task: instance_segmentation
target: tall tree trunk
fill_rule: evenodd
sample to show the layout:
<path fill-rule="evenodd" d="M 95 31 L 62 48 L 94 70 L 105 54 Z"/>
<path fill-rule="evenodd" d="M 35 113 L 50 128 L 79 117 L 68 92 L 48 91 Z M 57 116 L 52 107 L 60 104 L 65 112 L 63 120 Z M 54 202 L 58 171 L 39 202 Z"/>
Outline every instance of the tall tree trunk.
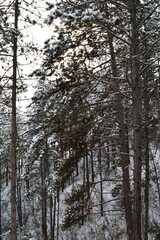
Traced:
<path fill-rule="evenodd" d="M 130 181 L 129 170 L 129 162 L 130 162 L 128 150 L 127 136 L 127 130 L 126 126 L 124 122 L 125 117 L 124 116 L 124 110 L 122 104 L 122 99 L 120 91 L 119 93 L 116 94 L 116 100 L 117 118 L 119 129 L 119 139 L 120 143 L 121 159 L 122 164 L 123 182 L 123 187 L 125 206 L 126 224 L 127 228 L 128 238 L 129 240 L 133 240 L 133 231 L 134 233 L 133 224 L 132 208 L 131 199 Z M 119 90 L 119 83 L 117 79 L 116 81 L 116 77 L 118 77 L 116 62 L 115 54 L 113 44 L 113 36 L 109 33 L 108 32 L 109 45 L 111 60 L 112 73 L 115 78 L 114 81 L 115 88 Z"/>
<path fill-rule="evenodd" d="M 145 227 L 144 236 L 144 240 L 148 240 L 148 236 L 149 220 L 149 192 L 150 174 L 149 153 L 149 135 L 148 128 L 147 124 L 146 124 L 144 128 L 144 148 L 145 152 L 144 156 L 145 160 Z M 147 123 L 148 123 L 149 119 L 149 91 L 148 86 L 151 70 L 150 68 L 149 71 L 146 71 L 144 77 L 144 95 L 143 93 L 144 101 L 144 121 Z M 147 36 L 144 37 L 146 37 L 145 44 L 145 51 L 147 51 Z M 146 56 L 145 62 L 147 62 L 149 56 Z M 144 23 L 145 32 L 147 31 L 146 26 Z"/>
<path fill-rule="evenodd" d="M 45 157 L 46 156 L 42 157 L 41 162 L 41 180 L 42 196 L 41 194 L 42 198 L 42 235 L 44 240 L 47 240 L 47 218 L 46 220 L 47 216 L 45 215 L 47 215 L 46 204 L 47 206 L 46 199 L 46 188 L 45 184 L 46 174 L 46 168 L 45 164 L 46 165 L 45 161 L 46 161 Z"/>
<path fill-rule="evenodd" d="M 137 10 L 139 4 L 139 0 L 133 0 L 130 2 L 131 24 L 132 29 L 131 44 L 131 74 L 133 90 L 132 93 L 133 116 L 134 136 L 133 144 L 134 148 L 134 231 L 135 235 L 134 238 L 140 240 L 141 240 L 141 178 L 142 156 L 142 140 L 141 119 L 141 110 L 142 106 L 141 91 L 141 85 L 139 73 L 139 39 L 138 29 Z"/>
<path fill-rule="evenodd" d="M 59 221 L 60 207 L 60 198 L 59 187 L 57 190 L 57 237 L 56 235 L 57 239 L 56 240 L 60 239 L 59 238 Z"/>
<path fill-rule="evenodd" d="M 149 218 L 149 185 L 150 179 L 149 168 L 150 170 L 149 161 L 149 143 L 148 128 L 146 125 L 144 131 L 145 151 L 145 234 L 144 239 L 147 240 L 148 240 L 148 236 Z M 148 115 L 149 105 L 149 101 L 148 96 L 147 85 L 144 93 L 145 103 L 145 121 L 148 121 L 149 117 Z"/>
<path fill-rule="evenodd" d="M 104 215 L 103 210 L 103 201 L 104 203 L 103 196 L 103 184 L 102 169 L 102 159 L 101 148 L 101 144 L 99 141 L 99 151 L 98 156 L 99 170 L 100 184 L 100 208 L 101 216 L 103 216 Z"/>
<path fill-rule="evenodd" d="M 44 167 L 45 175 L 45 179 L 48 178 L 49 178 L 49 153 L 48 138 L 49 137 L 45 136 L 45 160 Z M 46 236 L 47 238 L 45 239 L 48 239 L 47 230 L 48 225 L 47 224 L 47 206 L 48 206 L 47 202 L 48 196 L 46 187 L 45 187 L 46 203 L 45 212 L 46 210 L 46 220 L 45 218 L 46 224 Z M 51 219 L 50 218 L 51 222 L 50 226 L 52 226 L 52 197 L 49 197 L 49 201 L 51 209 L 50 215 Z M 50 185 L 50 182 L 47 183 Z"/>
<path fill-rule="evenodd" d="M 54 239 L 53 232 L 53 217 L 52 213 L 53 209 L 53 199 L 51 195 L 49 198 L 49 207 L 50 205 L 49 209 L 50 221 L 50 239 Z"/>
<path fill-rule="evenodd" d="M 11 239 L 13 240 L 17 240 L 17 236 L 16 209 L 16 187 L 17 169 L 17 165 L 16 167 L 17 161 L 16 142 L 17 136 L 17 132 L 16 113 L 16 91 L 17 71 L 17 40 L 18 20 L 18 14 L 19 16 L 18 9 L 18 0 L 16 0 L 14 8 L 15 8 L 14 17 L 15 17 L 14 21 L 14 25 L 15 33 L 13 39 L 13 74 L 12 93 L 12 127 L 11 146 Z"/>

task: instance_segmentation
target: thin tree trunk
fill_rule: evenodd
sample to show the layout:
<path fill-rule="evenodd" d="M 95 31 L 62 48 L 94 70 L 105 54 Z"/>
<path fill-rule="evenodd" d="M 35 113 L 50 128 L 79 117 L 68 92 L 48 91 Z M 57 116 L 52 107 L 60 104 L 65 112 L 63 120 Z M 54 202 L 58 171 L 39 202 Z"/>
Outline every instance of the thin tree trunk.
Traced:
<path fill-rule="evenodd" d="M 114 141 L 114 137 L 111 137 L 111 165 L 115 165 L 116 149 L 115 142 Z"/>
<path fill-rule="evenodd" d="M 53 228 L 52 233 L 52 239 L 54 240 L 55 238 L 55 233 L 56 219 L 56 205 L 57 201 L 56 196 L 54 196 L 54 200 L 53 209 L 53 223 L 52 230 Z"/>
<path fill-rule="evenodd" d="M 90 158 L 91 166 L 91 172 L 92 184 L 94 181 L 94 168 L 93 155 L 93 150 L 91 150 Z"/>
<path fill-rule="evenodd" d="M 60 239 L 59 238 L 59 221 L 60 207 L 60 198 L 59 187 L 57 190 L 57 239 L 56 240 Z"/>
<path fill-rule="evenodd" d="M 90 197 L 90 177 L 89 164 L 88 155 L 86 155 L 86 173 L 87 187 L 87 198 L 89 201 Z"/>
<path fill-rule="evenodd" d="M 150 169 L 149 162 L 149 142 L 148 131 L 148 127 L 146 126 L 144 130 L 145 132 L 145 233 L 144 240 L 148 240 L 148 236 L 149 220 L 149 185 L 150 181 L 149 170 Z M 145 121 L 148 120 L 148 110 L 147 112 L 148 105 L 149 101 L 148 103 L 148 98 L 146 98 L 146 103 L 147 105 L 145 117 Z"/>
<path fill-rule="evenodd" d="M 6 181 L 6 186 L 8 186 L 9 174 L 9 169 L 8 162 L 7 160 L 6 173 L 5 171 Z"/>
<path fill-rule="evenodd" d="M 26 184 L 27 194 L 29 194 L 30 187 L 29 176 L 30 171 L 29 166 L 28 164 L 26 167 L 26 173 L 27 175 L 26 180 Z"/>
<path fill-rule="evenodd" d="M 160 188 L 159 175 L 158 175 L 156 163 L 152 152 L 151 150 L 150 155 L 151 153 L 151 158 L 153 163 L 153 167 L 155 176 L 155 182 L 157 187 L 157 191 L 159 204 L 159 210 L 160 208 Z"/>
<path fill-rule="evenodd" d="M 53 199 L 51 195 L 49 199 L 50 211 L 50 239 L 54 239 L 53 230 L 53 217 L 52 213 L 53 207 Z"/>
<path fill-rule="evenodd" d="M 101 157 L 102 159 L 101 152 L 101 145 L 99 142 L 99 151 L 98 155 L 99 169 L 100 183 L 100 208 L 101 216 L 103 216 L 103 201 L 104 203 L 103 196 L 103 183 L 102 179 L 103 181 L 102 174 L 102 161 Z"/>
<path fill-rule="evenodd" d="M 14 25 L 15 33 L 13 39 L 13 74 L 12 93 L 12 126 L 11 145 L 11 236 L 12 240 L 17 240 L 17 232 L 16 213 L 16 181 L 17 175 L 16 170 L 17 172 L 17 165 L 16 167 L 17 161 L 16 142 L 17 136 L 17 132 L 16 113 L 16 91 L 17 71 L 17 40 L 18 20 L 18 0 L 16 0 L 15 3 L 15 16 Z"/>
<path fill-rule="evenodd" d="M 86 160 L 84 156 L 83 158 L 83 186 L 85 186 L 86 180 Z M 82 217 L 84 214 L 84 202 L 85 198 L 84 200 L 84 194 L 82 197 Z M 81 222 L 82 224 L 83 226 L 84 224 L 84 222 L 83 218 Z"/>
<path fill-rule="evenodd" d="M 21 169 L 20 162 L 18 164 L 18 171 L 17 186 L 17 210 L 19 222 L 20 227 L 22 227 L 23 223 L 22 222 L 22 203 L 21 188 L 21 176 L 20 178 L 21 173 Z"/>
<path fill-rule="evenodd" d="M 148 240 L 149 216 L 149 191 L 150 175 L 149 170 L 150 172 L 149 155 L 149 135 L 148 128 L 147 124 L 144 128 L 144 138 L 145 160 L 145 227 L 144 236 L 144 240 Z M 144 121 L 147 122 L 148 122 L 149 118 L 149 95 L 148 86 L 150 74 L 150 70 L 146 72 L 146 73 L 144 76 L 144 114 Z M 145 51 L 147 51 L 147 39 L 146 37 L 145 44 Z M 148 57 L 147 55 L 145 60 L 147 63 L 147 57 Z M 144 24 L 145 30 L 146 32 L 146 27 Z"/>
<path fill-rule="evenodd" d="M 53 218 L 52 231 L 51 235 L 52 234 L 51 236 L 53 237 L 51 239 L 55 240 L 56 238 L 56 217 L 57 203 L 57 196 L 53 196 Z M 58 170 L 57 169 L 57 158 L 55 162 L 54 160 L 54 171 Z M 58 183 L 57 184 L 58 186 Z"/>
<path fill-rule="evenodd" d="M 45 161 L 46 160 L 45 157 L 41 159 L 41 179 L 42 195 L 42 235 L 44 240 L 47 240 L 47 225 L 46 221 L 47 223 L 46 218 L 46 193 L 45 180 L 46 176 Z"/>
<path fill-rule="evenodd" d="M 107 137 L 107 150 L 106 148 L 107 152 L 106 154 L 107 162 L 107 167 L 109 170 L 110 166 L 110 161 L 111 163 L 110 157 L 109 150 L 110 152 L 109 147 L 109 139 Z"/>
<path fill-rule="evenodd" d="M 49 160 L 48 149 L 49 151 L 48 146 L 48 138 L 46 135 L 45 140 L 45 152 L 44 167 L 44 171 L 45 181 L 49 176 Z M 47 190 L 46 186 L 44 187 L 45 191 L 45 221 L 46 231 L 45 229 L 46 240 L 48 239 L 47 230 L 48 226 L 47 225 Z"/>

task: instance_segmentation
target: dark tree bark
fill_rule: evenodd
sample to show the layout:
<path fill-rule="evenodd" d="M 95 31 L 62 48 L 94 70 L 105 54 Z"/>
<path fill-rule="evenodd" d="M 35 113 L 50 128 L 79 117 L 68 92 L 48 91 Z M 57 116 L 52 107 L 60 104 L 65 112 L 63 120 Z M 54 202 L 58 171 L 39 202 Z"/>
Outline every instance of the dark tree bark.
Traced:
<path fill-rule="evenodd" d="M 26 167 L 26 175 L 27 173 L 26 181 L 26 185 L 27 193 L 29 193 L 30 187 L 29 175 L 30 171 L 28 164 Z"/>
<path fill-rule="evenodd" d="M 149 172 L 150 168 L 149 161 L 149 145 L 148 126 L 145 126 L 144 131 L 144 139 L 145 147 L 144 145 L 145 151 L 145 232 L 144 239 L 147 240 L 148 240 L 148 236 L 149 220 L 149 190 L 150 176 Z M 146 85 L 145 88 L 144 95 L 145 101 L 144 105 L 145 109 L 145 121 L 147 122 L 149 118 L 148 114 L 149 112 L 149 105 L 148 90 Z"/>
<path fill-rule="evenodd" d="M 53 219 L 52 232 L 52 236 L 51 234 L 52 238 L 50 238 L 54 240 L 55 239 L 56 225 L 56 211 L 57 205 L 56 207 L 57 203 L 56 205 L 57 201 L 57 199 L 55 195 L 53 198 L 54 203 L 53 201 Z"/>
<path fill-rule="evenodd" d="M 86 155 L 86 173 L 87 187 L 87 198 L 89 201 L 90 197 L 90 176 L 89 163 L 88 155 Z"/>
<path fill-rule="evenodd" d="M 138 23 L 137 17 L 138 13 L 137 10 L 139 1 L 135 0 L 130 2 L 131 25 L 132 29 L 131 44 L 131 74 L 133 90 L 132 93 L 133 117 L 134 135 L 133 143 L 134 149 L 134 239 L 142 240 L 141 239 L 141 178 L 142 158 L 142 140 L 141 119 L 141 110 L 142 106 L 141 89 L 141 81 L 139 73 L 139 44 Z"/>
<path fill-rule="evenodd" d="M 45 147 L 45 153 L 41 160 L 41 177 L 42 193 L 42 235 L 44 240 L 47 240 L 48 239 L 47 232 L 47 193 L 45 183 L 47 171 L 47 164 L 46 153 L 47 149 L 46 151 L 46 145 Z"/>
<path fill-rule="evenodd" d="M 11 146 L 11 236 L 12 240 L 17 240 L 17 232 L 16 213 L 16 191 L 17 171 L 17 155 L 16 148 L 17 132 L 16 113 L 16 91 L 17 71 L 17 40 L 18 20 L 18 14 L 19 16 L 18 9 L 18 0 L 16 0 L 14 8 L 15 8 L 14 17 L 14 25 L 15 33 L 13 39 L 13 74 L 12 93 L 12 127 Z"/>
<path fill-rule="evenodd" d="M 84 156 L 83 158 L 83 186 L 85 186 L 86 180 L 86 160 Z M 83 195 L 82 197 L 82 201 L 81 199 L 82 203 L 82 217 L 84 214 L 84 209 L 85 211 L 84 206 L 84 202 L 85 200 Z M 84 225 L 84 221 L 82 218 L 81 224 Z"/>
<path fill-rule="evenodd" d="M 50 239 L 54 239 L 53 230 L 53 217 L 52 213 L 53 209 L 53 199 L 51 195 L 49 198 L 49 207 L 50 221 Z"/>
<path fill-rule="evenodd" d="M 149 154 L 149 136 L 148 125 L 146 124 L 144 127 L 144 147 L 145 155 L 144 153 L 145 169 L 145 208 L 145 224 L 144 222 L 145 227 L 144 236 L 144 240 L 148 240 L 149 221 L 149 191 L 150 177 L 150 173 Z M 143 96 L 144 100 L 143 105 L 144 103 L 144 121 L 147 123 L 148 123 L 149 119 L 149 91 L 148 86 L 149 80 L 151 73 L 150 74 L 151 69 L 150 69 L 144 73 L 144 82 L 143 84 L 144 88 L 144 92 Z M 145 44 L 145 51 L 147 51 L 147 39 L 146 37 Z M 147 62 L 147 58 L 150 56 L 146 56 L 145 62 Z M 144 23 L 145 31 L 147 30 L 145 25 Z"/>
<path fill-rule="evenodd" d="M 6 172 L 5 170 L 6 182 L 6 186 L 8 186 L 9 174 L 9 169 L 8 162 L 7 160 Z"/>
<path fill-rule="evenodd" d="M 21 176 L 20 178 L 21 172 L 21 164 L 19 161 L 18 166 L 18 170 L 17 185 L 17 206 L 18 218 L 20 227 L 22 227 L 23 223 L 22 222 L 22 201 L 21 186 Z"/>
<path fill-rule="evenodd" d="M 124 116 L 124 110 L 122 104 L 122 100 L 120 90 L 119 92 L 116 96 L 117 119 L 118 120 L 119 132 L 120 149 L 121 153 L 122 170 L 123 176 L 123 188 L 124 194 L 125 208 L 126 222 L 128 237 L 129 240 L 134 240 L 133 235 L 134 231 L 133 226 L 132 205 L 131 200 L 130 179 L 129 172 L 129 162 L 130 162 L 129 158 L 127 138 L 127 130 L 126 126 L 124 122 L 125 117 Z M 113 44 L 113 36 L 109 33 L 108 32 L 110 54 L 112 63 L 111 62 L 113 77 L 118 77 L 115 54 Z M 118 80 L 115 79 L 114 84 L 116 88 L 116 89 L 120 89 L 119 86 Z"/>
<path fill-rule="evenodd" d="M 93 151 L 92 149 L 90 155 L 91 169 L 91 177 L 93 183 L 94 181 L 94 168 L 93 155 Z"/>
<path fill-rule="evenodd" d="M 60 239 L 59 238 L 59 227 L 60 229 L 59 222 L 60 208 L 60 196 L 59 189 L 57 189 L 57 229 L 56 240 Z"/>
<path fill-rule="evenodd" d="M 101 216 L 103 216 L 103 201 L 104 203 L 103 194 L 103 184 L 102 169 L 102 158 L 101 149 L 101 145 L 99 142 L 99 150 L 98 157 L 99 169 L 100 183 L 100 208 Z"/>
<path fill-rule="evenodd" d="M 109 146 L 109 142 L 110 142 L 108 138 L 107 140 L 107 146 L 106 151 L 107 151 L 106 155 L 107 161 L 107 168 L 109 169 L 111 164 L 110 153 L 109 154 L 110 151 Z"/>

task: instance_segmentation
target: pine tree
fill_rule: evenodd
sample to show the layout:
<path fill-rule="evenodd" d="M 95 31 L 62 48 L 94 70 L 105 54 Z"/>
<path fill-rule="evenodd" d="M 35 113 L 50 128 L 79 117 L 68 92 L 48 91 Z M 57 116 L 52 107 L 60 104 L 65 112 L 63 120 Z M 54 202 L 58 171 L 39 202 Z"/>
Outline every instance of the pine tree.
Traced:
<path fill-rule="evenodd" d="M 155 21 L 157 17 L 158 2 L 148 1 L 140 2 L 136 1 L 110 1 L 106 3 L 101 1 L 94 2 L 80 1 L 63 2 L 56 4 L 48 3 L 48 10 L 53 9 L 45 22 L 51 25 L 56 18 L 60 19 L 60 25 L 55 28 L 56 34 L 50 39 L 45 42 L 43 63 L 40 69 L 35 70 L 31 75 L 39 76 L 39 80 L 32 105 L 34 110 L 33 116 L 30 120 L 32 125 L 32 132 L 37 138 L 34 151 L 36 154 L 33 161 L 40 156 L 41 152 L 38 145 L 45 136 L 53 138 L 57 144 L 58 160 L 56 170 L 56 197 L 58 207 L 60 190 L 64 191 L 68 184 L 74 184 L 73 193 L 66 198 L 67 207 L 63 225 L 63 229 L 67 229 L 78 223 L 83 224 L 85 220 L 90 214 L 91 208 L 88 208 L 88 203 L 92 202 L 93 207 L 95 199 L 91 192 L 97 188 L 97 184 L 100 180 L 100 197 L 101 215 L 103 215 L 107 204 L 103 203 L 104 194 L 102 190 L 106 177 L 109 184 L 113 186 L 113 200 L 114 202 L 115 191 L 120 192 L 122 187 L 123 199 L 121 203 L 125 211 L 126 231 L 129 239 L 141 239 L 143 234 L 142 230 L 143 226 L 142 219 L 143 190 L 142 185 L 143 176 L 142 172 L 143 156 L 142 151 L 146 150 L 146 184 L 148 184 L 148 140 L 147 123 L 152 129 L 151 122 L 147 120 L 150 113 L 153 117 L 151 110 L 149 114 L 147 95 L 142 86 L 151 92 L 150 83 L 145 82 L 147 72 L 154 73 L 150 75 L 151 80 L 155 79 L 154 90 L 157 85 L 157 66 L 152 71 L 147 61 L 153 63 L 152 58 L 148 53 L 158 40 L 156 33 L 145 50 L 144 41 L 151 36 L 148 32 L 144 38 L 144 25 L 149 25 L 151 29 L 156 28 Z M 82 186 L 78 190 L 76 179 L 76 174 L 84 179 Z M 122 186 L 114 184 L 111 178 L 121 177 Z M 148 190 L 146 185 L 146 216 L 148 215 L 147 204 Z M 151 106 L 155 99 L 150 93 Z M 157 49 L 154 48 L 153 55 L 157 57 Z M 107 152 L 102 153 L 101 148 L 105 149 L 107 144 Z M 92 166 L 88 164 L 88 158 L 92 159 Z M 146 140 L 146 148 L 141 144 Z M 110 162 L 105 161 L 105 153 Z M 100 179 L 98 182 L 97 174 L 98 170 Z M 101 169 L 108 164 L 108 168 Z M 148 224 L 146 217 L 146 230 Z"/>
<path fill-rule="evenodd" d="M 24 40 L 23 38 L 26 33 L 24 29 L 23 30 L 24 24 L 22 23 L 25 19 L 25 28 L 27 28 L 28 22 L 31 26 L 37 22 L 32 20 L 34 15 L 32 15 L 32 19 L 30 19 L 30 14 L 26 15 L 26 11 L 31 12 L 33 10 L 30 6 L 30 9 L 25 9 L 25 3 L 28 7 L 30 5 L 26 2 L 21 4 L 19 1 L 15 1 L 11 2 L 9 0 L 7 4 L 2 3 L 0 9 L 1 23 L 0 27 L 1 31 L 0 57 L 1 63 L 0 73 L 1 77 L 1 104 L 0 108 L 2 112 L 5 110 L 5 114 L 2 120 L 4 120 L 4 124 L 2 132 L 3 136 L 8 135 L 7 142 L 4 142 L 3 146 L 3 151 L 8 152 L 8 156 L 6 158 L 7 165 L 3 163 L 2 169 L 6 172 L 6 185 L 10 186 L 10 182 L 9 175 L 11 171 L 11 239 L 17 239 L 18 226 L 21 230 L 23 220 L 22 215 L 22 210 L 21 183 L 20 174 L 21 168 L 20 164 L 22 161 L 20 158 L 20 152 L 18 138 L 18 133 L 19 125 L 24 122 L 19 123 L 18 119 L 17 108 L 18 94 L 23 92 L 26 86 L 22 80 L 24 77 L 21 67 L 24 62 L 24 55 L 27 59 L 29 52 L 29 47 L 33 54 L 37 50 L 35 46 L 30 42 L 26 43 L 26 39 Z M 9 116 L 7 124 L 8 128 L 5 125 L 5 121 L 4 117 L 8 115 Z M 2 231 L 5 226 L 3 223 Z M 18 29 L 18 25 L 20 25 L 20 29 Z M 5 218 L 4 224 L 7 220 Z M 10 119 L 12 114 L 12 120 Z M 4 133 L 5 130 L 7 130 L 5 134 Z M 17 221 L 17 215 L 19 221 Z M 17 176 L 17 171 L 18 173 L 18 179 Z M 2 123 L 1 126 L 2 129 Z"/>

